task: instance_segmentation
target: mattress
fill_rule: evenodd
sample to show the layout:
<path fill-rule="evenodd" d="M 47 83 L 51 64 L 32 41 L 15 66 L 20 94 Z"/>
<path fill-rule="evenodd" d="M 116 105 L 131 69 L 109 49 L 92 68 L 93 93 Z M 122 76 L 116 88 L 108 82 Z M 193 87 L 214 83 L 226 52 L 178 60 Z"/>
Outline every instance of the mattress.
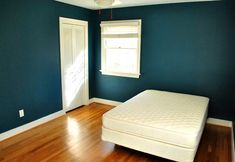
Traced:
<path fill-rule="evenodd" d="M 189 149 L 194 149 L 198 146 L 207 116 L 207 112 L 209 99 L 206 97 L 191 95 L 176 93 L 162 91 L 152 90 L 146 90 L 122 104 L 104 114 L 103 117 L 103 128 L 116 131 L 122 133 L 132 135 L 150 140 L 156 141 Z"/>

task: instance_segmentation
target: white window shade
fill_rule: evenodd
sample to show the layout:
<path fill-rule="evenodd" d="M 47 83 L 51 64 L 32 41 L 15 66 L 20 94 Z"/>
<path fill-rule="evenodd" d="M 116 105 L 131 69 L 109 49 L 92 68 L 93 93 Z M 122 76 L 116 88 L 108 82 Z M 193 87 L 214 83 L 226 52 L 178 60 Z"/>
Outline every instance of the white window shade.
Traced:
<path fill-rule="evenodd" d="M 111 21 L 101 22 L 101 37 L 102 57 L 101 72 L 105 75 L 111 75 L 128 77 L 132 77 L 139 78 L 140 72 L 140 52 L 141 30 L 141 20 L 127 20 L 125 21 Z"/>
<path fill-rule="evenodd" d="M 105 25 L 107 26 L 103 26 L 103 33 L 102 33 L 103 35 L 108 34 L 129 34 L 134 33 L 138 34 L 138 27 L 134 26 L 109 26 Z"/>

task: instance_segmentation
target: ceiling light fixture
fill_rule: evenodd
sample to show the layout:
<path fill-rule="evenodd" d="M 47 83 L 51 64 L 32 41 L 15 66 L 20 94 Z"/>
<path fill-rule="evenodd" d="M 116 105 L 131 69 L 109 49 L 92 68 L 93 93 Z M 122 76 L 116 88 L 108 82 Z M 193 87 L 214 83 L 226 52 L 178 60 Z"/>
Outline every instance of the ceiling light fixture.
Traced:
<path fill-rule="evenodd" d="M 101 7 L 108 7 L 113 5 L 115 1 L 116 0 L 94 0 L 97 5 Z"/>

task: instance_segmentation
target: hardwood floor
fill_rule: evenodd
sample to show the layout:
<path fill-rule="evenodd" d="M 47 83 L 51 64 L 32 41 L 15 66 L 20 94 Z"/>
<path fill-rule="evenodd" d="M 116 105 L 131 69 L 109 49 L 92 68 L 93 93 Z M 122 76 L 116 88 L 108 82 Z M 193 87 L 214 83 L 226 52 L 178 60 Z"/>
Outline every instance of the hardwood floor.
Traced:
<path fill-rule="evenodd" d="M 151 155 L 136 151 L 109 143 L 101 141 L 101 134 L 102 114 L 112 108 L 112 106 L 94 103 L 88 106 L 85 106 L 70 112 L 66 115 L 44 124 L 18 135 L 4 141 L 0 142 L 0 161 L 31 162 L 45 161 L 62 162 L 66 161 L 83 162 L 159 162 L 171 162 L 168 160 Z M 231 130 L 230 128 L 211 125 L 206 125 L 198 151 L 194 162 L 231 162 Z"/>

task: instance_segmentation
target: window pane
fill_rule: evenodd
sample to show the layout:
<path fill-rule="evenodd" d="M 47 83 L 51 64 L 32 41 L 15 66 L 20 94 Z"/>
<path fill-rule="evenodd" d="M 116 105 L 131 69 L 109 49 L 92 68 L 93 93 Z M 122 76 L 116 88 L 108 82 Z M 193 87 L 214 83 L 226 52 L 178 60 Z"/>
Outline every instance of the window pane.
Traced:
<path fill-rule="evenodd" d="M 130 73 L 136 73 L 137 71 L 137 64 L 136 66 L 137 60 L 136 49 L 106 49 L 106 70 L 109 71 L 115 72 Z"/>
<path fill-rule="evenodd" d="M 105 38 L 105 48 L 129 48 L 127 49 L 135 48 L 135 50 L 138 46 L 138 39 L 136 38 Z"/>

